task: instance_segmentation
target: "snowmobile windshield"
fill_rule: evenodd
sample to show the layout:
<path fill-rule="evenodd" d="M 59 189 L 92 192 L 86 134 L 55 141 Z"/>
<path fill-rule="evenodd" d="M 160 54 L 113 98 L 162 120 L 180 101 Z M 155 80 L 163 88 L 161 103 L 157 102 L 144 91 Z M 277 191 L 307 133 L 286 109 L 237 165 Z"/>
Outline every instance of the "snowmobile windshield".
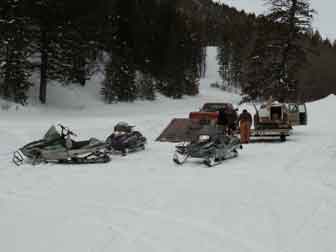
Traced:
<path fill-rule="evenodd" d="M 56 129 L 54 125 L 52 126 L 51 126 L 45 135 L 44 138 L 46 141 L 50 141 L 61 138 L 61 135 L 60 134 Z"/>
<path fill-rule="evenodd" d="M 131 132 L 131 131 L 133 127 L 132 125 L 131 127 L 128 123 L 124 122 L 119 122 L 116 126 L 115 124 L 114 131 L 117 132 Z"/>

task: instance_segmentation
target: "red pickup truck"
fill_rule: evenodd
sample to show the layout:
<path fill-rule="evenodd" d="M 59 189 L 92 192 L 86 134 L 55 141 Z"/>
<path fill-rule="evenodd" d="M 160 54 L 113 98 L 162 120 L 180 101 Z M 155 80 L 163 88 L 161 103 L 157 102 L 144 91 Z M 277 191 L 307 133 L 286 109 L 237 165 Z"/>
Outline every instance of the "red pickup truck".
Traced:
<path fill-rule="evenodd" d="M 189 118 L 193 121 L 199 121 L 197 122 L 208 124 L 206 123 L 214 124 L 217 122 L 218 114 L 219 114 L 219 110 L 225 108 L 223 109 L 227 112 L 227 116 L 230 124 L 237 123 L 238 116 L 237 112 L 231 103 L 205 103 L 201 109 L 197 112 L 192 112 L 189 114 Z"/>

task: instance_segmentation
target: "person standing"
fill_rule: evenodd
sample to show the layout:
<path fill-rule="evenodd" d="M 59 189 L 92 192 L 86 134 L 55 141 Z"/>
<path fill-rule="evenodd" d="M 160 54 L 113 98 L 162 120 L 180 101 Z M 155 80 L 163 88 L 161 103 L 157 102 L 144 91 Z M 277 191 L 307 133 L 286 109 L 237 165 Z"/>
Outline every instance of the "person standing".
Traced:
<path fill-rule="evenodd" d="M 234 135 L 237 128 L 238 118 L 238 116 L 236 110 L 231 110 L 229 114 L 228 123 L 228 134 L 230 135 Z"/>
<path fill-rule="evenodd" d="M 252 121 L 252 117 L 250 113 L 245 109 L 244 109 L 242 113 L 240 114 L 239 119 L 240 131 L 240 135 L 241 143 L 246 144 L 250 142 L 250 136 Z"/>
<path fill-rule="evenodd" d="M 226 112 L 225 108 L 220 108 L 218 112 L 217 124 L 223 133 L 226 135 L 227 131 L 228 123 L 227 110 Z"/>

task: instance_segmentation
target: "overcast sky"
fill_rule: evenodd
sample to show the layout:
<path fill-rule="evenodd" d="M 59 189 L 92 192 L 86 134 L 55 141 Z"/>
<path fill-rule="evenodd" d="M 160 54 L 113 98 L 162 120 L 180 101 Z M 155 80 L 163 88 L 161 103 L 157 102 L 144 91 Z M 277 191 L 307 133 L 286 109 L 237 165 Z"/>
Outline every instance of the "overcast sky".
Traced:
<path fill-rule="evenodd" d="M 335 13 L 336 5 L 336 0 L 311 0 L 312 8 L 318 12 L 314 19 L 313 24 L 314 28 L 318 29 L 323 37 L 327 37 L 332 40 L 336 40 L 336 11 Z M 264 4 L 264 0 L 214 0 L 217 1 L 222 2 L 235 7 L 239 9 L 243 9 L 249 12 L 254 12 L 258 14 L 266 13 L 267 8 Z"/>

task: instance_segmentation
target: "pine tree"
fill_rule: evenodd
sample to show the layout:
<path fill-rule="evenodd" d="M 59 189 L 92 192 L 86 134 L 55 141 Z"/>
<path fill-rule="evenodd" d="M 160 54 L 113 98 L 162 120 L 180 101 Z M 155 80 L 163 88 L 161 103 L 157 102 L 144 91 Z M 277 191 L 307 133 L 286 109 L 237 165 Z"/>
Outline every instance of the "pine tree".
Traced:
<path fill-rule="evenodd" d="M 6 99 L 11 100 L 17 103 L 25 104 L 27 99 L 26 93 L 31 85 L 29 78 L 31 74 L 31 65 L 27 58 L 30 56 L 30 40 L 29 33 L 26 29 L 29 21 L 24 15 L 23 6 L 18 1 L 12 0 L 7 0 L 0 8 L 0 29 L 1 27 L 0 48 L 1 52 L 0 57 L 0 95 Z"/>
<path fill-rule="evenodd" d="M 312 46 L 316 47 L 322 43 L 322 38 L 319 32 L 319 31 L 316 30 L 313 34 L 311 38 L 311 42 Z"/>
<path fill-rule="evenodd" d="M 237 88 L 240 86 L 241 82 L 242 66 L 243 56 L 240 52 L 244 49 L 238 47 L 237 45 L 232 42 L 224 42 L 219 48 L 217 58 L 219 65 L 219 74 L 223 82 L 222 87 L 223 89 L 232 88 L 232 87 Z"/>
<path fill-rule="evenodd" d="M 105 78 L 102 83 L 102 87 L 101 92 L 103 96 L 106 103 L 110 104 L 117 101 L 118 99 L 117 92 L 114 88 L 113 84 L 115 80 L 115 78 L 114 74 L 115 70 L 111 60 L 109 60 L 109 61 L 105 66 Z"/>
<path fill-rule="evenodd" d="M 265 0 L 270 6 L 268 18 L 272 22 L 278 24 L 279 30 L 274 31 L 272 40 L 270 41 L 273 49 L 273 56 L 274 61 L 272 62 L 273 78 L 273 83 L 276 93 L 275 97 L 282 101 L 287 100 L 293 100 L 297 99 L 297 89 L 298 83 L 297 74 L 302 67 L 307 61 L 307 51 L 302 44 L 302 35 L 310 31 L 314 11 L 310 7 L 310 0 Z"/>
<path fill-rule="evenodd" d="M 97 59 L 99 52 L 97 43 L 94 39 L 90 39 L 90 35 L 85 31 L 84 26 L 82 30 L 81 24 L 77 24 L 78 20 L 69 20 L 57 37 L 53 42 L 54 50 L 58 53 L 53 53 L 49 60 L 49 66 L 48 71 L 49 79 L 57 80 L 64 83 L 70 83 L 68 82 L 78 83 L 82 86 L 86 85 L 86 81 L 97 71 Z"/>
<path fill-rule="evenodd" d="M 52 76 L 51 71 L 50 64 L 50 60 L 57 55 L 57 40 L 58 34 L 62 34 L 63 30 L 62 22 L 64 21 L 63 11 L 65 7 L 66 1 L 61 0 L 57 1 L 53 0 L 46 0 L 42 1 L 38 0 L 31 0 L 25 2 L 25 9 L 27 13 L 32 21 L 32 25 L 30 26 L 31 32 L 34 38 L 34 44 L 38 53 L 40 57 L 40 62 L 39 66 L 40 74 L 40 85 L 39 98 L 41 103 L 44 104 L 47 102 L 47 85 L 49 77 Z"/>
<path fill-rule="evenodd" d="M 274 89 L 272 85 L 274 82 L 272 78 L 274 48 L 272 48 L 270 41 L 271 41 L 273 32 L 276 28 L 274 24 L 270 22 L 266 17 L 260 17 L 257 22 L 256 30 L 257 30 L 255 38 L 253 42 L 253 48 L 251 52 L 247 57 L 244 75 L 244 80 L 242 86 L 242 92 L 244 95 L 243 100 L 247 101 L 263 99 L 267 99 L 269 96 L 273 95 Z"/>
<path fill-rule="evenodd" d="M 201 69 L 203 68 L 205 58 L 201 40 L 195 31 L 195 27 L 192 20 L 183 13 L 175 10 L 175 6 L 171 6 L 171 8 L 167 14 L 169 22 L 167 31 L 168 33 L 168 43 L 165 51 L 164 60 L 164 67 L 163 69 L 165 73 L 161 79 L 163 85 L 158 86 L 159 90 L 166 96 L 178 99 L 182 98 L 184 94 L 191 95 L 198 94 L 199 80 L 202 73 Z"/>
<path fill-rule="evenodd" d="M 256 39 L 252 53 L 248 58 L 248 62 L 244 79 L 243 92 L 246 94 L 245 99 L 250 100 L 261 98 L 266 100 L 270 95 L 281 101 L 298 100 L 299 78 L 299 73 L 308 60 L 309 49 L 303 39 L 311 34 L 311 23 L 314 11 L 310 7 L 309 0 L 265 0 L 270 6 L 268 16 L 259 18 Z"/>
<path fill-rule="evenodd" d="M 101 15 L 101 11 L 98 4 L 103 2 L 102 0 L 98 0 L 93 3 L 90 1 L 81 1 L 80 5 L 75 1 L 70 1 L 63 4 L 65 8 L 64 9 L 62 15 L 58 15 L 61 17 L 61 23 L 59 20 L 56 32 L 57 35 L 53 42 L 53 47 L 56 47 L 57 53 L 54 53 L 50 59 L 49 69 L 48 72 L 49 78 L 58 80 L 64 83 L 73 82 L 84 86 L 86 82 L 97 70 L 97 57 L 99 53 L 99 29 L 96 28 L 100 26 L 104 19 Z"/>
<path fill-rule="evenodd" d="M 137 97 L 139 97 L 140 99 L 147 100 L 155 100 L 156 97 L 155 92 L 155 79 L 148 73 L 143 73 L 139 71 L 138 70 L 136 74 L 136 78 L 137 92 L 138 90 Z"/>
<path fill-rule="evenodd" d="M 133 37 L 131 16 L 134 10 L 134 2 L 130 0 L 118 0 L 114 6 L 115 12 L 112 18 L 114 26 L 112 33 L 110 34 L 113 38 L 115 47 L 110 55 L 111 59 L 107 64 L 105 73 L 106 75 L 106 79 L 103 83 L 103 93 L 108 102 L 112 102 L 115 98 L 118 101 L 134 101 L 136 98 L 137 89 L 135 83 L 135 74 L 134 49 L 135 42 Z M 113 90 L 106 90 L 110 88 Z M 112 93 L 114 97 L 111 96 Z"/>
<path fill-rule="evenodd" d="M 219 74 L 222 80 L 222 84 L 221 87 L 222 89 L 226 89 L 226 87 L 230 85 L 231 81 L 230 66 L 232 55 L 232 47 L 230 46 L 231 42 L 223 42 L 218 48 L 217 59 L 219 67 Z"/>
<path fill-rule="evenodd" d="M 227 25 L 223 27 L 222 35 L 218 43 L 219 45 L 217 58 L 219 65 L 219 73 L 222 80 L 222 84 L 221 88 L 226 89 L 232 89 L 239 90 L 244 83 L 244 74 L 246 70 L 246 62 L 253 47 L 253 43 L 255 35 L 255 17 L 242 15 L 235 15 L 227 21 Z"/>
<path fill-rule="evenodd" d="M 137 89 L 135 81 L 135 72 L 133 67 L 129 67 L 129 63 L 123 58 L 118 58 L 112 54 L 111 58 L 105 67 L 105 78 L 102 84 L 103 84 L 102 93 L 104 97 L 106 102 L 109 103 L 121 101 L 130 102 L 135 100 L 137 96 Z"/>

